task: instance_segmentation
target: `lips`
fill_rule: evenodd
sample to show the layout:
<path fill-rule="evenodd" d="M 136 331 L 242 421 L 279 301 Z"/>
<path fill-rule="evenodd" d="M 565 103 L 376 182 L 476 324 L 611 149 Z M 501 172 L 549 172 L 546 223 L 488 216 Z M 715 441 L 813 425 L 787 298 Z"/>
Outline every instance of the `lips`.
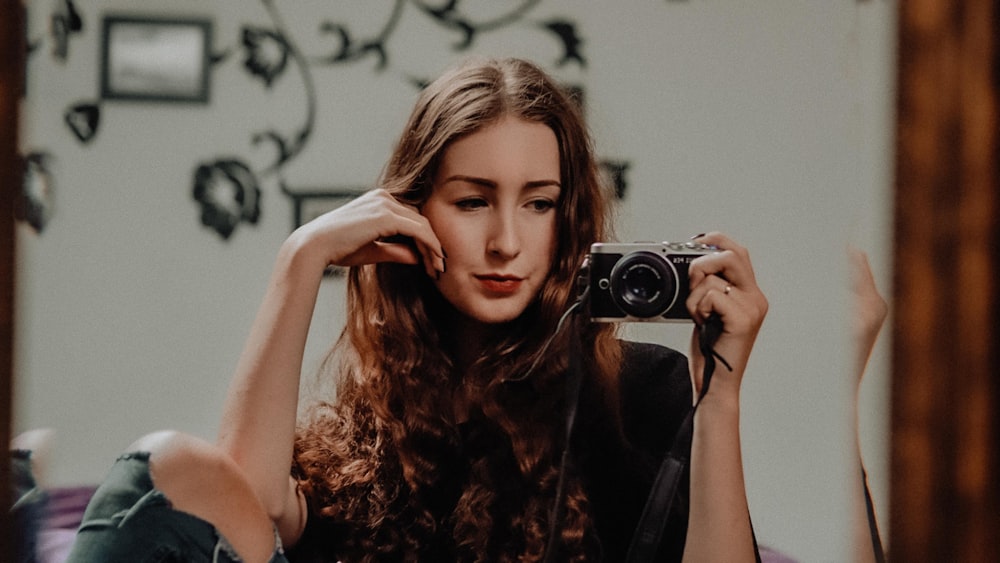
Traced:
<path fill-rule="evenodd" d="M 516 292 L 524 279 L 515 276 L 501 275 L 483 275 L 481 276 L 476 276 L 483 288 L 492 293 L 499 294 L 510 294 Z"/>

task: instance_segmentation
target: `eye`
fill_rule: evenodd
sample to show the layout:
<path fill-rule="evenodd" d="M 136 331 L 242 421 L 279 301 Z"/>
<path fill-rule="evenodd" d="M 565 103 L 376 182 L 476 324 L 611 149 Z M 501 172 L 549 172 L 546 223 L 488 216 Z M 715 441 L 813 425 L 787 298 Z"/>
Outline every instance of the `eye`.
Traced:
<path fill-rule="evenodd" d="M 529 202 L 529 206 L 536 212 L 543 213 L 552 209 L 556 206 L 554 201 L 547 199 L 537 199 Z"/>
<path fill-rule="evenodd" d="M 487 203 L 485 199 L 477 197 L 468 198 L 457 201 L 455 204 L 459 209 L 464 210 L 472 210 L 480 208 L 487 206 Z"/>

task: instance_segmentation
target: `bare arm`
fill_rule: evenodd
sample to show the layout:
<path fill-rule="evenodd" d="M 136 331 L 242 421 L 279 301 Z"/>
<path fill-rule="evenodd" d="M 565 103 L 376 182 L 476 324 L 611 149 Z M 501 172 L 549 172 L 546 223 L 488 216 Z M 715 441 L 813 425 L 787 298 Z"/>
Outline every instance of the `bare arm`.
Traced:
<path fill-rule="evenodd" d="M 294 544 L 305 525 L 305 501 L 289 475 L 292 462 L 300 377 L 306 341 L 324 269 L 331 264 L 348 266 L 385 261 L 419 263 L 422 259 L 406 245 L 381 242 L 387 237 L 401 235 L 412 238 L 424 257 L 423 261 L 429 272 L 442 268 L 440 246 L 425 219 L 415 210 L 399 203 L 383 191 L 377 189 L 299 228 L 281 246 L 268 287 L 240 359 L 225 402 L 218 443 L 241 467 L 271 518 L 275 521 L 286 545 Z"/>
<path fill-rule="evenodd" d="M 867 256 L 863 251 L 852 248 L 849 252 L 853 301 L 852 320 L 852 340 L 854 356 L 853 372 L 855 387 L 853 401 L 853 409 L 850 420 L 854 431 L 858 464 L 863 467 L 863 462 L 858 424 L 858 404 L 861 385 L 866 368 L 880 331 L 888 314 L 888 305 L 877 289 Z M 863 485 L 860 478 L 853 488 L 853 542 L 855 546 L 854 560 L 858 563 L 874 563 L 876 559 L 876 552 L 869 523 Z"/>
<path fill-rule="evenodd" d="M 293 235 L 280 249 L 273 274 L 242 354 L 225 403 L 218 442 L 245 472 L 269 515 L 278 523 L 284 540 L 296 540 L 304 525 L 302 505 L 304 501 L 290 487 L 290 474 L 301 368 L 305 344 L 324 266 L 309 257 L 298 237 Z"/>
<path fill-rule="evenodd" d="M 741 382 L 752 347 L 768 309 L 768 302 L 756 283 L 748 252 L 723 234 L 713 233 L 702 237 L 698 241 L 718 246 L 723 251 L 696 260 L 691 266 L 691 293 L 687 304 L 696 322 L 700 324 L 713 312 L 721 318 L 723 329 L 714 349 L 732 368 L 732 372 L 719 362 L 715 371 L 709 391 L 700 404 L 695 417 L 690 467 L 691 501 L 684 561 L 726 562 L 754 561 L 753 541 L 744 479 L 739 427 Z M 696 331 L 692 340 L 690 363 L 695 396 L 700 393 L 705 362 L 699 351 Z"/>

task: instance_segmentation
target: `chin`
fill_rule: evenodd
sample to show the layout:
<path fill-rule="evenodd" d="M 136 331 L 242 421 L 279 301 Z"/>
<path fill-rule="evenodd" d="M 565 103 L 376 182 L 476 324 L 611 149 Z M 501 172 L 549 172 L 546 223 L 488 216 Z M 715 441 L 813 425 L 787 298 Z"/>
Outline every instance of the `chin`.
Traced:
<path fill-rule="evenodd" d="M 461 311 L 465 316 L 474 321 L 488 325 L 499 325 L 511 322 L 517 319 L 526 309 L 526 307 L 494 307 L 488 306 L 472 308 Z"/>
<path fill-rule="evenodd" d="M 499 315 L 495 313 L 487 315 L 472 315 L 468 316 L 473 320 L 488 325 L 500 325 L 512 322 L 517 319 L 519 315 L 514 314 L 510 315 Z"/>

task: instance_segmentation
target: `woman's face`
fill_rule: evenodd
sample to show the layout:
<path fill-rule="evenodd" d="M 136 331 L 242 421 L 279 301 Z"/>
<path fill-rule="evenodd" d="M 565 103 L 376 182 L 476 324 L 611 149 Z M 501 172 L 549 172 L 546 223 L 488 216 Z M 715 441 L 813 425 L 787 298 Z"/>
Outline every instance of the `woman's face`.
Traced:
<path fill-rule="evenodd" d="M 435 283 L 447 300 L 468 318 L 484 323 L 503 323 L 517 318 L 535 298 L 548 275 L 555 250 L 557 210 L 561 187 L 558 143 L 552 130 L 543 125 L 508 116 L 496 123 L 453 142 L 444 153 L 434 180 L 432 193 L 421 208 L 447 253 L 446 270 Z"/>

